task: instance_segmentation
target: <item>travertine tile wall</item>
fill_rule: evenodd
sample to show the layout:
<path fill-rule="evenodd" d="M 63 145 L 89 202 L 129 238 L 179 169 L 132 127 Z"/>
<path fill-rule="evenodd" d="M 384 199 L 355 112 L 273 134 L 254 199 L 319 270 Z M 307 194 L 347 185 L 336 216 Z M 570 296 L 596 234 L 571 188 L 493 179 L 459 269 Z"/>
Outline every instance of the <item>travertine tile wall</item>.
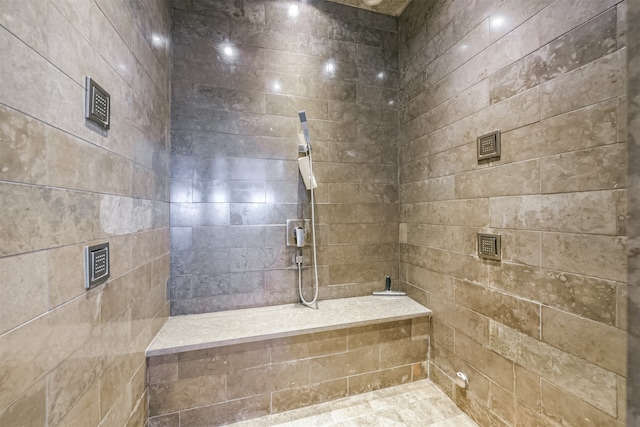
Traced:
<path fill-rule="evenodd" d="M 628 98 L 628 190 L 629 194 L 628 209 L 628 224 L 627 228 L 629 237 L 628 250 L 628 347 L 627 426 L 640 425 L 640 400 L 636 397 L 640 395 L 640 221 L 640 101 L 640 27 L 631 24 L 628 29 L 628 52 L 627 56 L 628 82 L 627 94 Z M 640 2 L 629 2 L 627 9 L 627 22 L 640 22 Z"/>
<path fill-rule="evenodd" d="M 430 318 L 423 317 L 387 323 L 216 348 L 149 358 L 149 427 L 211 427 L 306 406 L 426 378 Z"/>
<path fill-rule="evenodd" d="M 285 220 L 310 217 L 309 198 L 298 172 L 298 110 L 306 109 L 314 151 L 314 170 L 319 186 L 316 192 L 320 299 L 362 295 L 383 287 L 386 273 L 397 278 L 398 226 L 397 144 L 397 18 L 320 0 L 293 2 L 282 0 L 209 1 L 197 0 L 190 2 L 175 1 L 173 10 L 174 62 L 172 77 L 171 254 L 171 315 L 297 302 L 297 271 L 294 263 L 295 249 L 285 246 Z M 303 274 L 307 299 L 311 299 L 312 270 L 305 268 Z M 305 266 L 311 265 L 311 250 L 305 251 Z"/>
<path fill-rule="evenodd" d="M 147 410 L 145 349 L 168 315 L 166 292 L 169 270 L 169 167 L 169 7 L 160 1 L 88 0 L 57 0 L 27 1 L 12 0 L 0 2 L 0 250 L 0 426 L 144 426 Z M 112 129 L 105 133 L 84 120 L 84 76 L 91 76 L 111 94 Z M 111 249 L 111 280 L 87 293 L 84 288 L 84 245 L 108 241 Z"/>
<path fill-rule="evenodd" d="M 555 425 L 612 426 L 625 424 L 626 330 L 625 180 L 626 148 L 626 77 L 625 2 L 616 0 L 490 0 L 413 1 L 401 17 L 399 26 L 400 114 L 399 136 L 400 200 L 400 276 L 412 296 L 434 310 L 430 377 L 481 425 L 506 426 Z M 502 156 L 498 161 L 476 161 L 476 137 L 498 129 L 502 131 Z M 481 231 L 502 234 L 502 262 L 480 260 L 476 255 L 476 233 Z M 468 392 L 458 391 L 451 381 L 456 371 L 465 371 L 471 380 Z"/>

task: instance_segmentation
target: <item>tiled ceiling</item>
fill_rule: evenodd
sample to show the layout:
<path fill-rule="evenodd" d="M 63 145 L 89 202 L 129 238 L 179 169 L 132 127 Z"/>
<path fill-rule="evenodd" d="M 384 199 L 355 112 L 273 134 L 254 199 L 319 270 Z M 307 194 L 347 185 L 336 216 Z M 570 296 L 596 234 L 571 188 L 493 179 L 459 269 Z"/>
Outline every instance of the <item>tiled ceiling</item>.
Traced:
<path fill-rule="evenodd" d="M 411 0 L 384 0 L 379 4 L 375 6 L 368 6 L 365 4 L 365 0 L 328 0 L 334 2 L 369 10 L 388 15 L 399 16 L 404 10 Z"/>

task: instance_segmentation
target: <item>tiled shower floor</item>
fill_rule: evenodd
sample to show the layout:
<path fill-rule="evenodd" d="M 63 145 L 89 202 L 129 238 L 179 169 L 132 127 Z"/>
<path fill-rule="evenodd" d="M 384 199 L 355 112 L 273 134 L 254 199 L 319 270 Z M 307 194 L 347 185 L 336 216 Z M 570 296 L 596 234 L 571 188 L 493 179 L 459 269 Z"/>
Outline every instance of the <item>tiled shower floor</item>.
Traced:
<path fill-rule="evenodd" d="M 424 380 L 411 383 L 294 410 L 262 417 L 234 424 L 237 427 L 257 427 L 272 426 L 301 427 L 324 426 L 399 427 L 403 426 L 416 427 L 475 427 L 479 426 L 460 410 L 447 396 L 428 380 Z"/>

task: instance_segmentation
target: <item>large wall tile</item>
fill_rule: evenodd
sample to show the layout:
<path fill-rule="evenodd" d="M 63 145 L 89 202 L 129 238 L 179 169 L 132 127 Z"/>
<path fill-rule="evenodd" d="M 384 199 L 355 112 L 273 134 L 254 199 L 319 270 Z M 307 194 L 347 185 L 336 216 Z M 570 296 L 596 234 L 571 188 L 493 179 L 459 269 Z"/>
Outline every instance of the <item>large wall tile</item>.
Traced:
<path fill-rule="evenodd" d="M 541 192 L 546 193 L 599 190 L 612 190 L 624 188 L 626 177 L 624 171 L 620 166 L 626 163 L 626 150 L 623 143 L 568 153 L 546 159 L 541 164 L 540 170 L 542 185 Z"/>
<path fill-rule="evenodd" d="M 624 64 L 626 60 L 626 50 L 622 49 L 583 66 L 541 85 L 541 116 L 545 118 L 553 116 L 615 97 L 623 95 L 626 85 L 626 68 Z"/>
<path fill-rule="evenodd" d="M 619 374 L 624 375 L 626 371 L 626 331 L 578 317 L 561 311 L 543 307 L 541 324 L 543 341 Z M 575 331 L 581 331 L 578 336 Z"/>
<path fill-rule="evenodd" d="M 552 233 L 542 233 L 542 266 L 549 268 L 565 271 L 584 274 L 611 280 L 625 281 L 626 276 L 624 272 L 625 262 L 622 256 L 625 252 L 625 238 L 608 236 Z M 598 251 L 592 249 L 597 247 Z"/>
<path fill-rule="evenodd" d="M 0 120 L 3 124 L 0 128 L 0 160 L 0 177 L 6 181 L 22 182 L 36 184 L 46 184 L 46 129 L 44 124 L 5 106 L 0 106 Z"/>
<path fill-rule="evenodd" d="M 492 322 L 490 326 L 490 345 L 491 349 L 526 368 L 538 373 L 544 378 L 561 387 L 570 387 L 576 395 L 610 415 L 616 416 L 616 379 L 615 374 L 598 366 L 570 354 L 561 351 L 549 345 L 520 333 L 496 322 Z M 587 372 L 588 376 L 583 375 Z"/>
<path fill-rule="evenodd" d="M 535 195 L 493 198 L 490 202 L 491 208 L 491 227 L 570 232 L 616 235 L 616 206 L 615 195 L 611 192 L 600 191 L 602 192 L 591 192 L 545 195 Z"/>
<path fill-rule="evenodd" d="M 616 50 L 616 10 L 612 8 L 606 12 L 546 45 L 512 65 L 491 76 L 491 99 L 492 103 L 498 102 L 520 92 L 591 62 Z"/>

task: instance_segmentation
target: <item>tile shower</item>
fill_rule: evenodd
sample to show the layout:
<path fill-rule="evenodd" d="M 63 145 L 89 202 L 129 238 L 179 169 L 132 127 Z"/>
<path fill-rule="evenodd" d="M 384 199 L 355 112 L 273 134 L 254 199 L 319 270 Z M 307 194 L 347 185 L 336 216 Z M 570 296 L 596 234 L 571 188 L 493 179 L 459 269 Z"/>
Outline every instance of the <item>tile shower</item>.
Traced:
<path fill-rule="evenodd" d="M 284 246 L 284 221 L 309 217 L 307 196 L 297 173 L 296 111 L 307 109 L 317 162 L 320 299 L 366 295 L 381 288 L 386 273 L 412 297 L 433 310 L 429 378 L 480 425 L 635 425 L 639 408 L 626 419 L 626 357 L 627 325 L 637 324 L 637 301 L 626 318 L 626 233 L 637 240 L 635 217 L 626 222 L 627 95 L 637 98 L 629 81 L 637 81 L 638 41 L 626 33 L 625 15 L 638 16 L 637 3 L 614 0 L 413 0 L 398 19 L 321 0 L 178 0 L 171 2 L 135 0 L 7 0 L 0 5 L 0 196 L 2 203 L 0 266 L 0 425 L 56 426 L 61 425 L 144 425 L 148 412 L 145 349 L 167 316 L 296 302 L 296 279 L 292 251 Z M 91 75 L 113 95 L 113 124 L 108 133 L 85 124 L 82 112 L 85 75 Z M 83 247 L 104 241 L 111 242 L 113 271 L 109 283 L 87 292 L 83 288 Z M 502 130 L 502 155 L 498 161 L 477 162 L 474 138 L 497 129 Z M 502 234 L 502 261 L 481 261 L 476 256 L 475 237 L 478 232 Z M 468 373 L 471 389 L 462 393 L 451 382 L 456 370 Z M 640 334 L 630 327 L 630 354 Z M 637 120 L 628 128 L 637 143 Z M 630 196 L 629 212 L 638 209 Z"/>

